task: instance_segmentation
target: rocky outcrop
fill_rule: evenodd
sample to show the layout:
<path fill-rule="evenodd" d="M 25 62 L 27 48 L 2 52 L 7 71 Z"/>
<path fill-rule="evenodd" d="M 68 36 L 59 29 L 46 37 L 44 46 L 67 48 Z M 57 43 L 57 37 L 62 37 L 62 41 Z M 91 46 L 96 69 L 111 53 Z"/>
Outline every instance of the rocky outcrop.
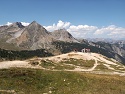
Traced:
<path fill-rule="evenodd" d="M 24 30 L 24 26 L 19 22 L 16 22 L 8 26 L 7 25 L 1 26 L 0 27 L 0 39 L 4 41 L 2 42 L 7 42 L 7 43 L 13 39 L 15 37 L 16 33 L 20 32 L 23 28 Z"/>
<path fill-rule="evenodd" d="M 99 48 L 101 51 L 104 50 L 107 52 L 101 52 L 103 53 L 101 54 L 105 53 L 105 56 L 107 53 L 107 57 L 110 57 L 116 59 L 118 61 L 123 63 L 124 65 L 125 63 L 125 50 L 122 48 L 117 44 L 112 44 L 104 42 L 98 42 L 94 43 L 95 45 L 94 46 Z M 89 42 L 89 44 L 90 44 L 90 43 Z"/>
<path fill-rule="evenodd" d="M 64 29 L 58 29 L 60 30 L 56 30 L 51 33 L 54 39 L 55 38 L 57 40 L 67 42 L 77 42 L 78 44 L 78 40 L 75 39 L 69 32 Z"/>
<path fill-rule="evenodd" d="M 21 24 L 20 22 L 16 22 L 8 26 L 0 27 L 0 31 L 5 33 L 1 34 L 7 37 L 3 39 L 6 39 L 6 43 L 14 44 L 20 48 L 20 49 L 24 49 L 28 50 L 27 49 L 31 50 L 40 49 L 42 48 L 47 49 L 52 48 L 52 45 L 51 45 L 53 41 L 57 41 L 70 42 L 75 42 L 79 43 L 78 42 L 69 32 L 64 29 L 56 30 L 52 32 L 49 32 L 42 26 L 35 21 L 32 22 L 32 23 L 27 26 L 26 27 Z"/>
<path fill-rule="evenodd" d="M 24 47 L 22 48 L 34 50 L 36 49 L 45 48 L 49 47 L 49 45 L 53 40 L 53 39 L 50 33 L 43 27 L 35 21 L 34 21 L 26 27 L 25 28 L 22 33 L 19 37 L 13 40 L 13 42 L 19 46 L 20 47 Z"/>
<path fill-rule="evenodd" d="M 75 48 L 76 48 L 80 51 L 84 48 L 90 48 L 92 52 L 98 52 L 108 57 L 113 58 L 123 63 L 125 63 L 125 45 L 121 45 L 121 44 L 119 46 L 119 42 L 115 44 L 104 42 L 93 42 L 86 40 L 78 40 L 73 37 L 69 32 L 64 29 L 54 30 L 56 31 L 50 32 L 49 32 L 42 26 L 35 21 L 32 22 L 32 23 L 27 26 L 23 26 L 20 22 L 16 22 L 8 26 L 7 25 L 3 26 L 0 26 L 0 48 L 4 49 L 15 50 L 17 49 L 22 50 L 31 50 L 42 49 L 46 49 L 52 53 L 52 54 L 57 53 L 55 54 L 65 53 L 71 51 Z M 123 44 L 123 41 L 122 43 Z"/>

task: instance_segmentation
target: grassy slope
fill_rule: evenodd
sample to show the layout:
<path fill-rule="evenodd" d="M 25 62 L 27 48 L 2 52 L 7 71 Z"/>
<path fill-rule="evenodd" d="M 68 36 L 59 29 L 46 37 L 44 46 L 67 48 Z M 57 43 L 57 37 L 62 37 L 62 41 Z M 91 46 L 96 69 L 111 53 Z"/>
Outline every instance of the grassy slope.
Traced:
<path fill-rule="evenodd" d="M 44 70 L 26 69 L 3 69 L 1 70 L 0 71 L 0 90 L 14 90 L 18 93 L 16 94 L 41 94 L 46 93 L 51 94 L 49 93 L 56 94 L 125 94 L 125 77 L 116 76 L 108 75 L 100 75 L 84 73 L 59 71 L 48 71 Z M 7 93 L 2 93 L 3 94 L 7 94 Z M 11 94 L 9 92 L 8 94 Z"/>

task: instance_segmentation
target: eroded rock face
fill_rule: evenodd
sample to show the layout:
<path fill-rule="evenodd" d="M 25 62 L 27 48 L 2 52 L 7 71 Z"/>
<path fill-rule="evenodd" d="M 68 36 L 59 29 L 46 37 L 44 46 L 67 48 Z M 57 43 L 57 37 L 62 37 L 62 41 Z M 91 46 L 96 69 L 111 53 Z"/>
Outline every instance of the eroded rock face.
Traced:
<path fill-rule="evenodd" d="M 78 44 L 78 40 L 75 39 L 69 32 L 64 29 L 59 29 L 61 30 L 56 30 L 51 33 L 53 37 L 54 38 L 60 41 L 71 42 L 77 42 Z"/>
<path fill-rule="evenodd" d="M 97 42 L 97 43 L 95 43 L 95 46 L 99 47 L 100 49 L 104 49 L 106 51 L 104 53 L 107 54 L 107 58 L 108 56 L 111 57 L 117 60 L 117 61 L 122 62 L 123 64 L 125 64 L 125 49 L 119 46 L 119 45 L 114 43 L 113 44 L 107 43 L 106 42 Z M 108 54 L 110 54 L 108 55 Z M 102 54 L 103 54 L 103 53 Z M 110 55 L 110 56 L 109 55 Z"/>
<path fill-rule="evenodd" d="M 0 27 L 1 35 L 4 36 L 5 42 L 12 44 L 10 43 L 12 43 L 21 48 L 26 49 L 32 50 L 44 48 L 45 49 L 52 48 L 52 45 L 51 45 L 53 41 L 57 41 L 72 42 L 78 42 L 69 32 L 64 29 L 57 30 L 51 33 L 52 32 L 49 32 L 42 26 L 35 21 L 32 22 L 32 23 L 27 26 L 24 26 L 19 22 L 14 23 L 8 26 L 4 26 Z"/>
<path fill-rule="evenodd" d="M 25 28 L 22 33 L 19 37 L 15 39 L 15 43 L 20 47 L 27 47 L 29 49 L 34 49 L 32 50 L 36 49 L 45 48 L 44 46 L 48 46 L 46 45 L 53 41 L 53 39 L 49 32 L 43 27 L 39 24 L 36 22 L 34 21 L 26 27 Z"/>
<path fill-rule="evenodd" d="M 124 48 L 119 47 L 118 44 L 120 43 L 115 44 L 105 43 L 107 42 L 103 42 L 97 43 L 99 42 L 93 42 L 85 40 L 81 40 L 81 41 L 74 38 L 69 32 L 64 29 L 56 30 L 52 32 L 49 32 L 42 26 L 35 21 L 32 22 L 32 23 L 27 26 L 23 26 L 20 22 L 16 22 L 8 26 L 7 25 L 3 26 L 0 26 L 0 48 L 4 49 L 15 50 L 15 48 L 21 50 L 29 50 L 44 49 L 48 49 L 51 53 L 56 54 L 54 53 L 58 54 L 62 52 L 66 52 L 70 51 L 75 48 L 82 49 L 85 47 L 90 47 L 93 52 L 99 52 L 100 50 L 100 53 L 107 56 L 107 57 L 111 57 L 114 58 L 119 61 L 124 62 L 125 60 L 125 46 L 123 45 Z M 67 51 L 67 48 L 70 48 L 70 50 L 68 49 Z M 54 43 L 55 41 L 55 45 Z M 64 43 L 61 43 L 62 42 Z M 66 43 L 68 44 L 65 44 Z M 73 43 L 75 44 L 72 44 Z"/>

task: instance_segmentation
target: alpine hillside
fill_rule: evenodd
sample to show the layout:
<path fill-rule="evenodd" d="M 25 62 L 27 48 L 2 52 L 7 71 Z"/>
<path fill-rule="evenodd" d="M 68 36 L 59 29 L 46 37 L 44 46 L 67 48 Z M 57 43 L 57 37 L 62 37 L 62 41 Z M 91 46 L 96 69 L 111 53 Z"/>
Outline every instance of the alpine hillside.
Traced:
<path fill-rule="evenodd" d="M 70 52 L 76 49 L 79 51 L 80 51 L 84 48 L 88 48 L 93 52 L 99 53 L 106 56 L 110 58 L 113 58 L 122 63 L 125 64 L 125 51 L 124 44 L 122 48 L 120 43 L 112 43 L 114 44 L 100 41 L 102 42 L 95 41 L 97 42 L 95 42 L 89 41 L 84 39 L 80 40 L 73 37 L 69 32 L 64 29 L 55 30 L 52 32 L 47 31 L 45 28 L 35 21 L 34 21 L 27 26 L 24 26 L 20 23 L 22 22 L 16 22 L 10 25 L 8 25 L 0 26 L 0 48 L 4 50 L 2 50 L 0 50 L 1 52 L 2 53 L 6 52 L 4 51 L 5 50 L 9 51 L 9 53 L 5 53 L 8 54 L 10 57 L 10 52 L 12 53 L 13 53 L 13 49 L 15 51 L 27 50 L 31 50 L 44 49 L 45 51 L 54 55 L 58 55 L 58 54 Z M 4 56 L 2 55 L 1 58 L 6 58 L 4 54 Z"/>

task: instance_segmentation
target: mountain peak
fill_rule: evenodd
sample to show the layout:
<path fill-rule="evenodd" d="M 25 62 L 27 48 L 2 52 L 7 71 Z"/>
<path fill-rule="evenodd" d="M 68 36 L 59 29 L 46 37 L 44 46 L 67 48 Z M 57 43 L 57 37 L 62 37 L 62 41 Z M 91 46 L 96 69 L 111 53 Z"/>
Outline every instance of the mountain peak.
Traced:
<path fill-rule="evenodd" d="M 31 24 L 36 23 L 34 24 L 39 24 L 35 21 L 34 21 L 32 22 L 31 23 Z"/>
<path fill-rule="evenodd" d="M 22 47 L 24 48 L 25 46 L 26 50 L 28 48 L 34 50 L 34 49 L 38 49 L 42 48 L 49 47 L 48 44 L 53 41 L 53 39 L 48 31 L 42 26 L 35 21 L 33 21 L 33 22 L 28 25 L 28 26 L 24 28 L 22 33 L 16 40 L 17 45 L 20 47 L 24 46 Z"/>
<path fill-rule="evenodd" d="M 38 22 L 34 21 L 30 23 L 33 25 L 40 25 Z"/>
<path fill-rule="evenodd" d="M 12 24 L 11 23 L 10 27 L 15 27 L 18 28 L 16 27 L 23 28 L 24 27 L 21 22 L 16 22 Z"/>
<path fill-rule="evenodd" d="M 65 29 L 58 29 L 60 30 L 56 30 L 52 32 L 52 34 L 54 37 L 55 38 L 58 40 L 68 42 L 79 42 Z"/>
<path fill-rule="evenodd" d="M 34 21 L 30 23 L 28 27 L 32 28 L 30 27 L 35 28 L 41 28 L 41 26 L 43 29 L 43 25 L 42 27 L 41 25 L 35 21 Z"/>

